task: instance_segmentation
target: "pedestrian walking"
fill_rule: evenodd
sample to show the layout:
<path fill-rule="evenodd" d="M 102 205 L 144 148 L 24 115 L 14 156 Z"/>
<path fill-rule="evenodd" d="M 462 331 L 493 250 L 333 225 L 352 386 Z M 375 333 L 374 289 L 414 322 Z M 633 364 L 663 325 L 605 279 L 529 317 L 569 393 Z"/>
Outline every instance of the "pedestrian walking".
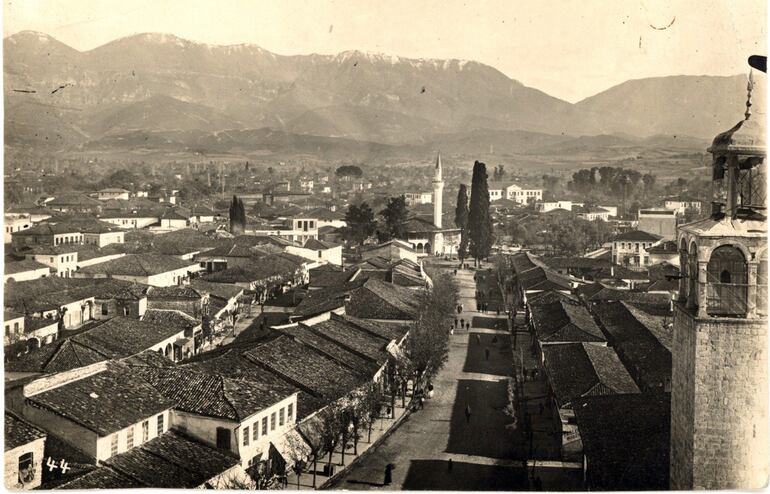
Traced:
<path fill-rule="evenodd" d="M 492 341 L 493 344 L 496 344 L 498 342 L 498 338 L 497 335 L 494 335 Z"/>
<path fill-rule="evenodd" d="M 451 472 L 453 468 L 453 462 L 451 458 L 449 458 L 448 463 L 448 471 L 450 471 Z"/>
<path fill-rule="evenodd" d="M 490 352 L 489 348 L 485 348 L 485 360 L 489 361 Z"/>
<path fill-rule="evenodd" d="M 450 335 L 454 335 L 454 327 L 451 327 L 449 333 L 450 331 Z"/>
<path fill-rule="evenodd" d="M 470 423 L 471 413 L 471 409 L 469 405 L 466 405 L 465 414 L 467 423 Z"/>

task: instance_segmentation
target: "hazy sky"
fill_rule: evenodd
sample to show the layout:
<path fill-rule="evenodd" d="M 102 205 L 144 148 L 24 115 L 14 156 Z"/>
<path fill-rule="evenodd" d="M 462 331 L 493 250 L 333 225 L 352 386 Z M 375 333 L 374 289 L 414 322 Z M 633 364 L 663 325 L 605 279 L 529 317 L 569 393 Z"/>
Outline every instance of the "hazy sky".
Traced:
<path fill-rule="evenodd" d="M 513 79 L 569 101 L 577 101 L 628 79 L 677 74 L 729 75 L 747 72 L 747 56 L 767 53 L 766 10 L 765 0 L 645 0 L 641 1 L 601 0 L 524 1 L 520 0 L 455 1 L 451 0 L 205 0 L 4 0 L 4 36 L 23 30 L 42 31 L 79 50 L 88 50 L 116 38 L 143 32 L 165 32 L 196 41 L 214 44 L 252 43 L 279 54 L 334 53 L 353 49 L 411 57 L 471 59 L 492 65 Z"/>

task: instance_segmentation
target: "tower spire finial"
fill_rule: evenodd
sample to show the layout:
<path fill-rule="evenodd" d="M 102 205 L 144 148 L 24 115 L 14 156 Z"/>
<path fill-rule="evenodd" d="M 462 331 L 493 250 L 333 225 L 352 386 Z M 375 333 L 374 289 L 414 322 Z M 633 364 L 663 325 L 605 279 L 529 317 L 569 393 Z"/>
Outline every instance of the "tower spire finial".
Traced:
<path fill-rule="evenodd" d="M 745 118 L 747 121 L 751 115 L 751 108 L 752 104 L 751 100 L 753 87 L 754 84 L 753 79 L 753 68 L 749 74 L 747 86 L 747 96 Z"/>

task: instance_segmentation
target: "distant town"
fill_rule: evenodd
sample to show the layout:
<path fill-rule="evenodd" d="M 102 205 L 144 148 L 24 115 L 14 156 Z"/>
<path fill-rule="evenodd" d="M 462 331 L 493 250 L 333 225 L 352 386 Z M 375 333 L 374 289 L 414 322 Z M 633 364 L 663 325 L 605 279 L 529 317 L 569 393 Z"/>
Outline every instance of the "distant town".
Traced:
<path fill-rule="evenodd" d="M 242 53 L 263 61 L 279 82 L 248 85 L 247 90 L 306 117 L 289 130 L 244 127 L 262 121 L 237 97 L 214 91 L 212 71 L 168 84 L 185 90 L 194 86 L 234 113 L 227 115 L 161 94 L 137 104 L 128 97 L 146 74 L 117 71 L 99 82 L 89 71 L 41 96 L 22 84 L 33 78 L 11 72 L 14 105 L 8 105 L 4 186 L 4 277 L 5 487 L 12 490 L 153 488 L 537 491 L 755 489 L 768 485 L 767 179 L 765 109 L 755 85 L 766 77 L 766 58 L 751 58 L 752 73 L 736 94 L 723 95 L 738 117 L 709 139 L 668 135 L 564 135 L 558 125 L 579 126 L 578 116 L 603 129 L 584 105 L 559 106 L 541 95 L 549 116 L 497 96 L 485 101 L 501 128 L 457 131 L 475 119 L 456 108 L 480 108 L 468 91 L 419 88 L 429 101 L 365 92 L 367 115 L 343 103 L 306 116 L 304 103 L 327 96 L 322 68 L 330 64 L 353 72 L 361 55 L 279 57 L 251 46 L 211 47 L 160 34 L 114 41 L 124 47 L 139 40 L 158 52 L 191 53 L 224 72 L 234 70 Z M 50 53 L 61 56 L 63 72 L 112 63 L 110 45 L 80 53 L 41 33 L 22 32 L 6 39 L 6 60 L 34 60 L 26 67 L 48 85 Z M 369 56 L 360 62 L 440 72 L 448 81 L 487 67 L 455 60 L 444 63 Z M 380 99 L 448 116 L 456 127 L 439 127 L 406 113 L 395 116 L 368 102 Z M 494 72 L 488 89 L 473 78 L 473 93 L 535 91 Z M 252 119 L 239 128 L 187 128 L 187 122 L 229 125 L 235 115 Z M 517 130 L 517 111 L 551 133 Z M 345 126 L 370 129 L 382 142 L 357 140 Z M 685 117 L 693 129 L 717 126 L 704 113 Z M 288 81 L 300 61 L 314 80 Z M 61 89 L 70 99 L 50 106 L 43 100 Z M 174 129 L 146 129 L 135 123 L 152 120 Z M 120 85 L 123 96 L 94 96 Z M 316 136 L 311 125 L 334 127 Z"/>

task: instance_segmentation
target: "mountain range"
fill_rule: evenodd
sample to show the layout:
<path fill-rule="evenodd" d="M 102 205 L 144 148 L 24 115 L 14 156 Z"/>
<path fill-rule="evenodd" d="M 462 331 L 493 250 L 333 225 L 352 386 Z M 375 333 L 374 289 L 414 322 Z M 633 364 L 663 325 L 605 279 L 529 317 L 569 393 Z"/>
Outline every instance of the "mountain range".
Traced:
<path fill-rule="evenodd" d="M 222 135 L 246 139 L 231 145 L 247 149 L 254 136 L 303 135 L 387 145 L 445 145 L 471 148 L 502 141 L 512 152 L 525 152 L 557 144 L 569 150 L 570 141 L 585 136 L 609 135 L 617 141 L 639 142 L 658 136 L 680 136 L 680 142 L 707 139 L 737 123 L 745 109 L 746 76 L 676 76 L 631 80 L 573 104 L 524 85 L 492 67 L 473 61 L 412 59 L 353 51 L 332 55 L 277 55 L 254 45 L 212 46 L 164 34 L 140 34 L 113 41 L 88 51 L 78 51 L 43 33 L 24 31 L 3 39 L 7 144 L 59 149 L 77 149 L 124 145 L 143 134 L 144 141 L 173 142 L 173 136 L 223 147 Z M 762 97 L 765 91 L 757 90 L 754 97 Z"/>

